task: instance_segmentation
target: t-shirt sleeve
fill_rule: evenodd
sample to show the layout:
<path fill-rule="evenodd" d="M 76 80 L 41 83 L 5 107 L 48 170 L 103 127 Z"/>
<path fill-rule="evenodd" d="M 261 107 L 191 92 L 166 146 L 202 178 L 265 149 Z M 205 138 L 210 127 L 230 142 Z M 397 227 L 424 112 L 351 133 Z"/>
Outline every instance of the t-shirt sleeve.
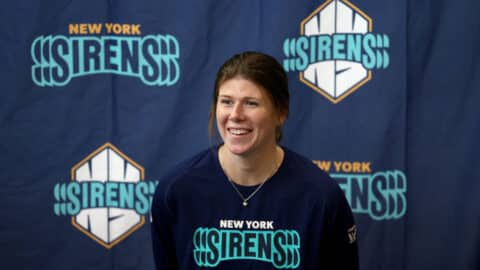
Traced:
<path fill-rule="evenodd" d="M 328 254 L 327 258 L 329 263 L 329 269 L 359 270 L 358 248 L 356 236 L 357 232 L 352 212 L 343 192 L 338 186 L 334 193 L 333 199 L 331 202 L 331 209 L 328 228 L 328 234 L 327 238 L 329 243 Z"/>
<path fill-rule="evenodd" d="M 157 270 L 173 270 L 178 269 L 176 258 L 172 224 L 173 216 L 168 208 L 166 194 L 167 193 L 162 182 L 161 182 L 157 188 L 152 203 L 152 216 L 151 233 L 153 249 L 153 253 Z"/>

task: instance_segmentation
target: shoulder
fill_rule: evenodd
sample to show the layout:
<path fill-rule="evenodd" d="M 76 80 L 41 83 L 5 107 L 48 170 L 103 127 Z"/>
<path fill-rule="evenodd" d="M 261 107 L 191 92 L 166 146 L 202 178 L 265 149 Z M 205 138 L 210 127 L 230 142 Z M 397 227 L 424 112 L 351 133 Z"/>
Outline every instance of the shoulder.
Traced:
<path fill-rule="evenodd" d="M 343 199 L 344 195 L 337 182 L 324 171 L 314 164 L 313 161 L 304 156 L 286 148 L 284 148 L 287 173 L 294 184 L 299 186 L 308 194 L 310 194 L 324 203 L 330 204 L 331 202 L 335 203 L 339 200 Z"/>
<path fill-rule="evenodd" d="M 346 231 L 346 228 L 351 228 L 354 224 L 353 216 L 348 202 L 343 191 L 340 187 L 336 180 L 330 177 L 326 172 L 322 170 L 307 158 L 292 151 L 287 150 L 286 155 L 289 167 L 288 172 L 290 175 L 289 179 L 291 189 L 298 188 L 302 193 L 302 197 L 309 199 L 317 213 L 322 216 L 327 224 L 341 224 L 342 230 Z"/>
<path fill-rule="evenodd" d="M 162 197 L 166 199 L 173 189 L 187 185 L 189 181 L 194 181 L 199 178 L 205 177 L 215 171 L 216 158 L 215 147 L 212 147 L 204 150 L 187 159 L 180 162 L 169 170 L 160 179 L 156 188 L 154 197 Z"/>

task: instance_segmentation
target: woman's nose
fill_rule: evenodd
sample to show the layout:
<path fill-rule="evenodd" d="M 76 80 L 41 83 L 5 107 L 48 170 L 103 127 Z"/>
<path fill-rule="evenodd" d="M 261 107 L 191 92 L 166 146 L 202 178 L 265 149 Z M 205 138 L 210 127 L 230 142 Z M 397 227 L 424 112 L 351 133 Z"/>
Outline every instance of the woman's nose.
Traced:
<path fill-rule="evenodd" d="M 233 107 L 231 112 L 230 114 L 230 118 L 233 120 L 242 120 L 244 118 L 244 114 L 242 104 L 240 103 L 236 103 Z"/>

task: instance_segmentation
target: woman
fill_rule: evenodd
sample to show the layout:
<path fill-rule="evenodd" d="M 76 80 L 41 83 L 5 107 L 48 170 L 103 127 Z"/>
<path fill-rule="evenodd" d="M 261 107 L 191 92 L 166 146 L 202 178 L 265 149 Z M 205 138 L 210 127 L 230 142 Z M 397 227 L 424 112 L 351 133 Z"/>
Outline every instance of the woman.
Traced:
<path fill-rule="evenodd" d="M 209 128 L 212 133 L 214 120 L 223 143 L 200 153 L 177 166 L 157 187 L 152 206 L 152 233 L 154 253 L 157 269 L 306 269 L 358 269 L 357 245 L 355 239 L 355 227 L 351 211 L 342 192 L 336 183 L 307 159 L 279 145 L 282 125 L 288 116 L 289 98 L 287 77 L 281 65 L 273 57 L 255 52 L 246 52 L 234 56 L 222 65 L 217 75 L 210 114 Z"/>

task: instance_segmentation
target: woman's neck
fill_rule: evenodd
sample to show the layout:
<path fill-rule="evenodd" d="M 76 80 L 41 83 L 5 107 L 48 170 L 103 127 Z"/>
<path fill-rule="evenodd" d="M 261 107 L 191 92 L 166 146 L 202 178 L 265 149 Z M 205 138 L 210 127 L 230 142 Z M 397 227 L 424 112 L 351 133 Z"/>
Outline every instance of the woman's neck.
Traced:
<path fill-rule="evenodd" d="M 275 145 L 273 147 L 269 147 L 260 152 L 254 154 L 244 155 L 238 155 L 231 153 L 223 144 L 219 149 L 218 154 L 221 166 L 228 178 L 235 183 L 244 186 L 252 186 L 260 184 L 268 179 L 275 174 L 283 160 L 284 152 L 279 146 Z"/>

